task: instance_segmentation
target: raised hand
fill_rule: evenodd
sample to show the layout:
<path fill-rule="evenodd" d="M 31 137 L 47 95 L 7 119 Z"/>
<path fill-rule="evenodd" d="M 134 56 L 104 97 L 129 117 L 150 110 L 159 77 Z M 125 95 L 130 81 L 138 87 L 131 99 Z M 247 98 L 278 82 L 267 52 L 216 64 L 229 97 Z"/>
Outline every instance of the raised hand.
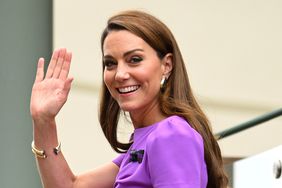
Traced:
<path fill-rule="evenodd" d="M 68 96 L 73 78 L 68 77 L 72 55 L 72 54 L 65 49 L 61 49 L 54 51 L 46 74 L 44 78 L 44 59 L 42 58 L 38 59 L 37 71 L 35 81 L 32 90 L 31 98 L 30 107 L 31 114 L 33 119 L 36 119 L 48 121 L 56 116 L 66 101 Z"/>

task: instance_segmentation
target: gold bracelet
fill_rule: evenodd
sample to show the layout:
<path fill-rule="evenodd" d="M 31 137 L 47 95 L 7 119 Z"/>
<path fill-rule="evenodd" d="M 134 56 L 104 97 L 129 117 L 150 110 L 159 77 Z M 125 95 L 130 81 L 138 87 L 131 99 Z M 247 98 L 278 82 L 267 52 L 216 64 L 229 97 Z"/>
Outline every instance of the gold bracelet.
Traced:
<path fill-rule="evenodd" d="M 32 141 L 31 145 L 32 151 L 37 157 L 42 158 L 47 158 L 47 156 L 44 150 L 41 150 L 37 149 L 34 143 L 34 141 Z M 57 155 L 58 155 L 58 154 L 61 150 L 61 143 L 59 142 L 58 146 L 54 148 L 53 149 L 54 154 Z"/>

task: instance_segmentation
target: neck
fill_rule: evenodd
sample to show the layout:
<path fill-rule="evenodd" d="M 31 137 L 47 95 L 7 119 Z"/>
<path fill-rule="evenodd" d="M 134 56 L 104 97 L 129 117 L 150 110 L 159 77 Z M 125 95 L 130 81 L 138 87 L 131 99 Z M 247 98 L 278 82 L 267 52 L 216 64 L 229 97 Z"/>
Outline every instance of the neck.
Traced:
<path fill-rule="evenodd" d="M 130 112 L 130 115 L 134 128 L 140 128 L 144 127 L 149 126 L 166 118 L 166 117 L 160 110 L 160 108 L 158 104 L 153 104 L 148 108 L 144 110 L 137 110 L 133 112 Z"/>

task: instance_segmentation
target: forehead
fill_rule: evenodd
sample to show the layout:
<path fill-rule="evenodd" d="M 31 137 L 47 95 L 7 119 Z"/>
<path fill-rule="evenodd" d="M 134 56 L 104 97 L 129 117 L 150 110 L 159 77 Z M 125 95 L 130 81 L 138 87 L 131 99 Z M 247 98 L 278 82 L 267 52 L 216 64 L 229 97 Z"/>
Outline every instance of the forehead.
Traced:
<path fill-rule="evenodd" d="M 107 36 L 105 39 L 103 47 L 103 51 L 105 55 L 114 53 L 119 52 L 124 52 L 137 48 L 144 49 L 150 47 L 143 39 L 126 30 L 120 30 L 118 31 L 111 31 Z"/>

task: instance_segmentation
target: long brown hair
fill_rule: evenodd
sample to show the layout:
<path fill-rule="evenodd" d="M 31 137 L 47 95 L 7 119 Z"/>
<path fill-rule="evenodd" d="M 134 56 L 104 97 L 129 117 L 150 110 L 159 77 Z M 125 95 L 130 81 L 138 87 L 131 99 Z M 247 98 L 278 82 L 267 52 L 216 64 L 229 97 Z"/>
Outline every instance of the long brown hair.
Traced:
<path fill-rule="evenodd" d="M 219 146 L 213 135 L 207 118 L 201 109 L 194 96 L 190 85 L 185 65 L 182 56 L 175 39 L 171 32 L 165 24 L 153 16 L 147 13 L 139 11 L 124 11 L 112 17 L 108 20 L 107 26 L 103 32 L 101 38 L 101 49 L 103 49 L 104 40 L 111 31 L 116 30 L 126 30 L 141 38 L 153 48 L 161 59 L 168 53 L 173 53 L 173 68 L 169 78 L 166 83 L 165 89 L 160 92 L 159 100 L 162 113 L 167 116 L 174 115 L 178 115 L 186 119 L 186 120 L 202 137 L 204 141 L 204 145 L 205 161 L 207 166 L 208 176 L 208 188 L 226 188 L 228 181 L 227 177 L 224 171 L 221 153 Z M 117 128 L 121 110 L 117 102 L 113 98 L 103 82 L 101 97 L 99 119 L 103 132 L 114 150 L 118 152 L 125 152 L 132 143 L 122 143 L 118 141 L 117 134 Z"/>

